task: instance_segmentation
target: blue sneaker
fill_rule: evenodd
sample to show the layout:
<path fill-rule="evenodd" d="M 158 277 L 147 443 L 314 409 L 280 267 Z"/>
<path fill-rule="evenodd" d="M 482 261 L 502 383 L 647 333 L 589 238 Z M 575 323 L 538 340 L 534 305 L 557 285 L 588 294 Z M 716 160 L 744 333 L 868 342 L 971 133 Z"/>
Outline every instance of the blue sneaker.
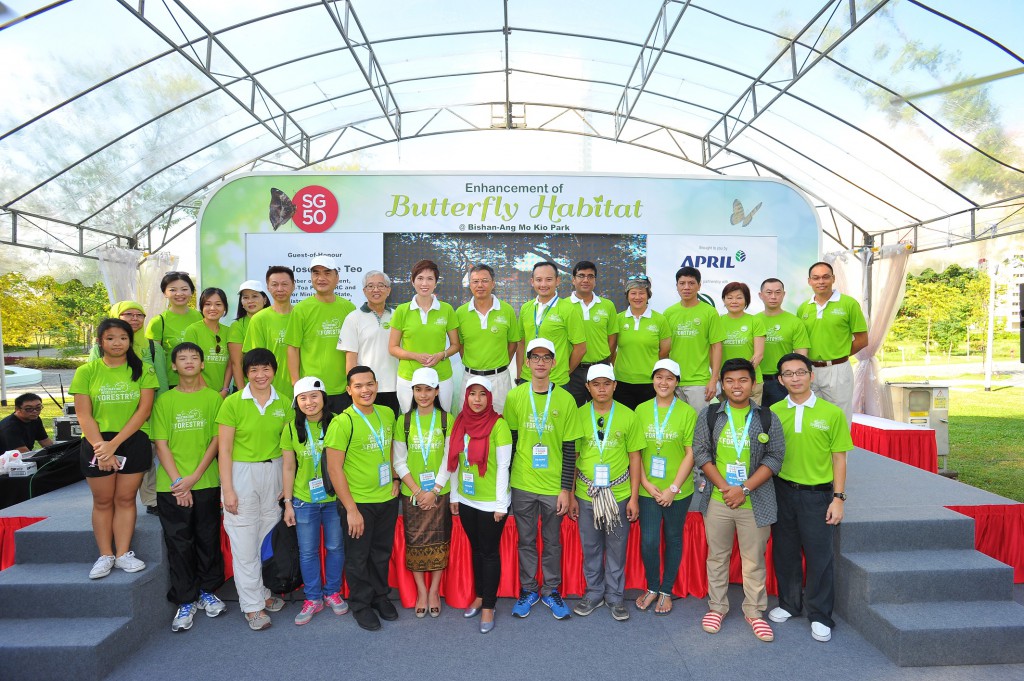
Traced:
<path fill-rule="evenodd" d="M 557 590 L 553 590 L 550 594 L 541 598 L 541 600 L 551 611 L 554 617 L 559 620 L 570 618 L 570 611 Z"/>
<path fill-rule="evenodd" d="M 530 613 L 530 608 L 540 600 L 538 592 L 529 592 L 521 590 L 520 595 L 512 610 L 513 617 L 526 618 Z"/>

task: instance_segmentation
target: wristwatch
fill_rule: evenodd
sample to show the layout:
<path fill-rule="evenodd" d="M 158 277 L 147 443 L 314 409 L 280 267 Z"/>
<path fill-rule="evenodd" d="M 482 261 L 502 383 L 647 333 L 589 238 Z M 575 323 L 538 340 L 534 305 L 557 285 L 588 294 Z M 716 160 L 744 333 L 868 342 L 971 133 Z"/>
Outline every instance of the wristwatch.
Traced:
<path fill-rule="evenodd" d="M 749 497 L 751 493 L 751 490 L 744 485 L 741 485 L 741 489 L 745 497 Z"/>
<path fill-rule="evenodd" d="M 843 492 L 834 492 L 833 494 L 833 498 L 839 499 L 845 501 L 847 500 L 847 495 Z"/>
<path fill-rule="evenodd" d="M 674 484 L 671 484 L 669 488 L 670 492 L 674 494 L 678 494 L 680 492 L 680 488 Z"/>

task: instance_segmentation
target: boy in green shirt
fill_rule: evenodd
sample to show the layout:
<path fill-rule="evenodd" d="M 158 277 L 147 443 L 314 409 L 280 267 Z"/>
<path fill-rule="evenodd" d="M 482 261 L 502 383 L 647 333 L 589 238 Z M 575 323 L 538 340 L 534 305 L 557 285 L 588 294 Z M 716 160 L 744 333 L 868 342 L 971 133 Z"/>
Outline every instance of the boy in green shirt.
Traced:
<path fill-rule="evenodd" d="M 577 263 L 573 269 L 573 283 L 574 291 L 570 296 L 570 301 L 579 307 L 585 332 L 587 350 L 578 366 L 571 372 L 569 383 L 566 388 L 574 398 L 578 406 L 582 406 L 590 397 L 586 385 L 586 374 L 590 366 L 597 363 L 611 364 L 611 359 L 615 354 L 618 332 L 617 312 L 611 299 L 601 298 L 594 293 L 598 267 L 591 261 L 584 260 Z"/>

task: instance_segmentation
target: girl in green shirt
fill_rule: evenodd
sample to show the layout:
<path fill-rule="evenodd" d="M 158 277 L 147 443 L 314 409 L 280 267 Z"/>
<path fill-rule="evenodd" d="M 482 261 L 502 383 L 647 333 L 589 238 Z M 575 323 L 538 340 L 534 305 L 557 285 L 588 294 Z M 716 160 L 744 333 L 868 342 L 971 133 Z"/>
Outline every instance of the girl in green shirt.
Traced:
<path fill-rule="evenodd" d="M 153 340 L 161 345 L 165 355 L 165 370 L 170 388 L 178 384 L 177 377 L 171 369 L 170 362 L 171 351 L 184 340 L 184 332 L 187 327 L 196 322 L 201 321 L 202 315 L 194 309 L 188 307 L 196 287 L 187 272 L 173 271 L 167 273 L 160 282 L 161 291 L 168 302 L 168 309 L 151 319 L 146 331 L 146 338 Z"/>
<path fill-rule="evenodd" d="M 202 319 L 186 328 L 184 335 L 185 341 L 196 344 L 203 350 L 205 357 L 202 376 L 206 386 L 218 392 L 222 398 L 228 396 L 232 376 L 228 369 L 228 327 L 222 325 L 221 321 L 228 311 L 227 294 L 220 288 L 207 288 L 200 294 L 199 303 Z"/>
<path fill-rule="evenodd" d="M 245 383 L 242 365 L 243 346 L 246 333 L 252 318 L 257 312 L 271 305 L 269 298 L 258 281 L 254 280 L 247 280 L 240 285 L 236 317 L 228 332 L 229 367 L 236 389 L 240 390 Z"/>

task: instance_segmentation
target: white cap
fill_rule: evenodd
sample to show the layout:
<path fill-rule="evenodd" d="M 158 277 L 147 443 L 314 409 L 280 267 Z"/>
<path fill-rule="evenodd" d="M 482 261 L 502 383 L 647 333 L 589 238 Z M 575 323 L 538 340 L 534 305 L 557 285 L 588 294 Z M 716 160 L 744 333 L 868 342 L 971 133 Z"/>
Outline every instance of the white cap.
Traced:
<path fill-rule="evenodd" d="M 661 369 L 670 371 L 678 380 L 681 376 L 681 371 L 678 363 L 670 359 L 662 359 L 656 362 L 652 370 L 652 378 L 654 373 Z"/>
<path fill-rule="evenodd" d="M 543 348 L 549 350 L 554 356 L 555 352 L 555 348 L 553 342 L 545 338 L 538 337 L 529 342 L 526 349 L 527 355 L 537 348 Z"/>
<path fill-rule="evenodd" d="M 310 265 L 310 270 L 316 267 L 323 267 L 330 270 L 340 271 L 340 268 L 333 258 L 326 256 L 318 256 L 313 258 Z"/>
<path fill-rule="evenodd" d="M 413 387 L 417 385 L 425 385 L 432 388 L 437 388 L 439 385 L 439 377 L 435 369 L 428 367 L 422 367 L 414 371 L 410 382 Z"/>
<path fill-rule="evenodd" d="M 471 386 L 478 385 L 484 387 L 489 392 L 493 392 L 492 384 L 488 378 L 483 376 L 472 375 L 466 382 L 463 390 L 468 391 Z"/>
<path fill-rule="evenodd" d="M 238 293 L 241 293 L 245 290 L 251 290 L 262 293 L 265 293 L 263 285 L 259 281 L 255 280 L 247 280 L 241 283 L 238 289 Z"/>
<path fill-rule="evenodd" d="M 321 391 L 326 392 L 325 386 L 319 378 L 312 376 L 307 376 L 299 379 L 294 385 L 294 395 L 296 399 L 293 399 L 293 408 L 297 403 L 297 396 L 304 393 L 315 391 Z"/>
<path fill-rule="evenodd" d="M 615 376 L 612 366 L 605 364 L 594 364 L 588 368 L 586 381 L 589 382 L 598 378 L 606 378 L 615 382 Z"/>

